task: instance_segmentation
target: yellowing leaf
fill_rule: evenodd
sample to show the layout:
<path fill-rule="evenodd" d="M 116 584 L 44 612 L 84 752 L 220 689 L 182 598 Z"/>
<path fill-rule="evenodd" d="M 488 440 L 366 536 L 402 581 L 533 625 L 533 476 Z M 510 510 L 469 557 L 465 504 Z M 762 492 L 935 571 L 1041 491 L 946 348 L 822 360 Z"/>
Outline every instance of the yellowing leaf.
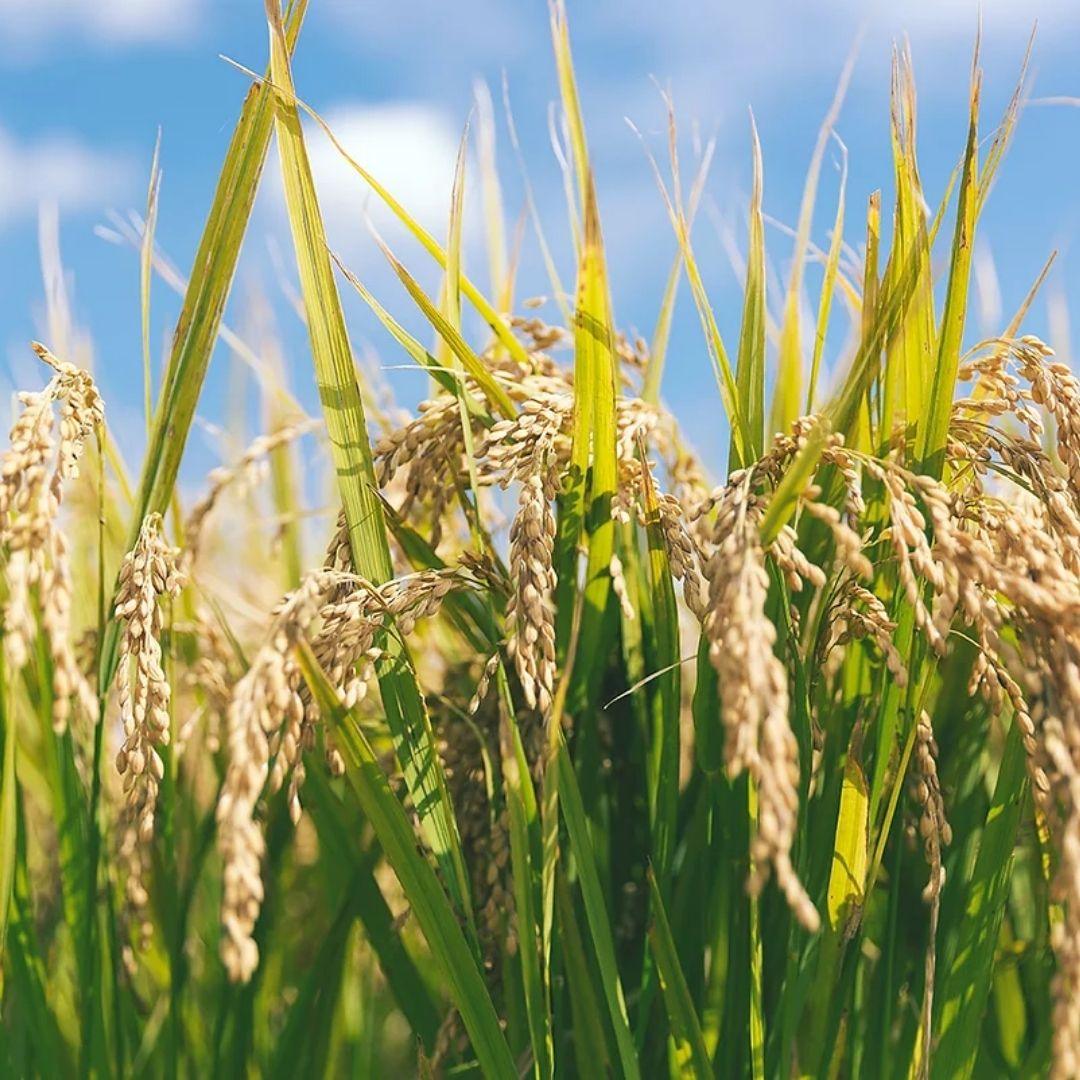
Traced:
<path fill-rule="evenodd" d="M 841 934 L 862 905 L 868 862 L 868 823 L 869 793 L 864 773 L 855 754 L 849 752 L 845 768 L 827 896 L 827 913 L 830 926 L 835 933 Z"/>

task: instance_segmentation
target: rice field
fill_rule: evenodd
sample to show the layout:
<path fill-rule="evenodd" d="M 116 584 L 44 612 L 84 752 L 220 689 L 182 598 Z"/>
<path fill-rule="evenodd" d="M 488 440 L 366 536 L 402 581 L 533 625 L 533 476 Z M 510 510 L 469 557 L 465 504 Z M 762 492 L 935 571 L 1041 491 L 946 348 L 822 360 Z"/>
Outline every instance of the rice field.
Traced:
<path fill-rule="evenodd" d="M 673 108 L 668 143 L 644 140 L 670 220 L 671 270 L 650 340 L 624 335 L 613 313 L 602 226 L 562 0 L 551 0 L 551 36 L 576 263 L 557 267 L 543 238 L 564 222 L 529 221 L 551 280 L 547 302 L 519 296 L 488 109 L 477 109 L 459 156 L 445 234 L 433 236 L 378 181 L 380 162 L 352 160 L 294 83 L 290 64 L 308 3 L 267 0 L 268 68 L 250 77 L 161 377 L 151 378 L 149 303 L 155 270 L 156 167 L 139 233 L 148 446 L 142 461 L 123 461 L 100 392 L 70 339 L 34 343 L 41 378 L 22 392 L 0 467 L 3 638 L 0 665 L 0 1074 L 7 1076 L 292 1077 L 1073 1077 L 1080 1074 L 1080 381 L 1024 323 L 1050 264 L 997 338 L 971 342 L 969 288 L 977 223 L 1022 111 L 1027 63 L 1003 117 L 981 118 L 978 55 L 972 68 L 968 135 L 944 191 L 923 191 L 917 156 L 915 87 L 908 52 L 894 54 L 890 126 L 893 170 L 865 207 L 838 201 L 828 237 L 811 236 L 818 183 L 840 96 L 816 142 L 781 294 L 768 286 L 760 153 L 755 132 L 740 332 L 725 342 L 695 254 L 693 223 L 712 166 L 710 146 L 683 162 Z M 264 168 L 280 168 L 310 349 L 290 371 L 257 348 L 263 433 L 183 499 L 177 480 Z M 383 255 L 430 333 L 419 341 L 329 248 L 308 154 L 311 139 L 329 139 L 355 171 L 357 190 L 383 205 L 441 270 L 434 296 L 381 239 Z M 731 433 L 726 461 L 700 460 L 660 396 L 672 316 L 680 299 L 698 313 L 701 361 Z M 392 361 L 427 369 L 428 398 L 406 419 L 352 352 L 341 296 L 356 291 L 395 341 Z M 478 283 L 463 268 L 465 197 L 482 203 L 492 280 Z M 330 462 L 336 515 L 306 521 L 304 489 L 319 461 Z M 292 391 L 317 384 L 322 412 L 306 415 Z M 827 345 L 839 320 L 852 326 L 841 356 Z"/>

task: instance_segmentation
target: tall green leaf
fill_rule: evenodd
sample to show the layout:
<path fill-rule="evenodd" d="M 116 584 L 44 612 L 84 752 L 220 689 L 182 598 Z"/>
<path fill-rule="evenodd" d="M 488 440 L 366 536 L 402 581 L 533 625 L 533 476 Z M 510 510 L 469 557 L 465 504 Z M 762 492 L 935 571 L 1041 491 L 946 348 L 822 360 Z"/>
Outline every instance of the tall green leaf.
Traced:
<path fill-rule="evenodd" d="M 133 549 L 146 515 L 167 512 L 190 427 L 220 327 L 265 159 L 274 117 L 274 102 L 270 86 L 261 80 L 249 90 L 227 151 L 177 323 L 134 506 L 126 550 Z M 99 680 L 101 693 L 108 690 L 115 672 L 119 625 L 111 619 L 101 657 Z M 307 0 L 296 0 L 289 6 L 284 46 L 290 52 L 295 45 L 307 7 Z"/>
<path fill-rule="evenodd" d="M 650 871 L 649 880 L 652 909 L 652 919 L 648 932 L 650 946 L 656 962 L 676 1048 L 675 1055 L 681 1074 L 705 1080 L 713 1076 L 709 1054 L 705 1046 L 700 1025 L 679 959 L 659 888 L 654 875 Z"/>
<path fill-rule="evenodd" d="M 761 149 L 756 126 L 751 115 L 753 159 L 753 181 L 749 220 L 749 241 L 742 324 L 736 366 L 736 381 L 739 411 L 744 420 L 749 442 L 744 446 L 733 434 L 729 455 L 729 469 L 735 471 L 759 459 L 763 451 L 765 435 L 764 398 L 765 351 L 766 339 L 765 260 L 764 229 L 762 211 L 763 181 Z M 788 393 L 777 384 L 777 398 Z M 777 380 L 787 378 L 782 367 Z"/>
<path fill-rule="evenodd" d="M 980 77 L 976 67 L 972 77 L 968 136 L 960 184 L 956 224 L 950 258 L 950 270 L 938 342 L 938 350 L 924 420 L 920 423 L 917 456 L 924 473 L 940 478 L 943 472 L 945 447 L 962 347 L 976 223 L 979 205 L 978 168 L 978 113 L 980 90 Z"/>
<path fill-rule="evenodd" d="M 1025 755 L 1019 725 L 1014 721 L 1006 743 L 992 802 L 978 848 L 978 854 L 970 881 L 954 959 L 948 971 L 942 973 L 938 1046 L 932 1062 L 932 1077 L 971 1077 L 979 1045 L 983 1017 L 992 981 L 996 945 L 1009 888 L 1016 835 L 1027 792 Z"/>
<path fill-rule="evenodd" d="M 376 585 L 393 577 L 393 570 L 380 501 L 378 495 L 360 391 L 295 98 L 284 29 L 277 0 L 266 0 L 271 42 L 271 73 L 277 92 L 275 122 L 286 201 L 294 243 L 312 353 L 356 570 Z M 380 687 L 396 750 L 428 840 L 457 904 L 466 915 L 472 911 L 460 839 L 427 712 L 405 648 L 392 633 L 385 641 L 386 658 L 380 666 Z"/>
<path fill-rule="evenodd" d="M 630 1080 L 638 1080 L 640 1073 L 633 1038 L 629 1026 L 625 1000 L 616 960 L 611 926 L 598 873 L 578 781 L 564 740 L 559 735 L 555 759 L 548 767 L 557 770 L 561 806 L 579 878 L 594 949 L 599 967 L 605 1001 L 614 1031 L 623 1073 Z"/>

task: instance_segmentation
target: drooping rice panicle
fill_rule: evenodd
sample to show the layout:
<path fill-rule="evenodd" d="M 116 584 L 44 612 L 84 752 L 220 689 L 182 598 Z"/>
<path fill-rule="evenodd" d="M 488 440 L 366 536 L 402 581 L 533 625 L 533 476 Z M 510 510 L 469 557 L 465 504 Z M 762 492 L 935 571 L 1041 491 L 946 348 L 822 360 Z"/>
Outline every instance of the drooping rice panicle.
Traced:
<path fill-rule="evenodd" d="M 7 598 L 4 607 L 4 652 L 11 671 L 18 672 L 29 662 L 35 648 L 36 628 L 35 600 L 52 667 L 52 722 L 57 732 L 65 730 L 73 696 L 92 720 L 97 718 L 97 699 L 73 654 L 71 616 L 72 587 L 67 540 L 58 522 L 64 483 L 77 477 L 86 441 L 104 424 L 104 406 L 90 374 L 54 356 L 46 347 L 34 341 L 31 348 L 55 372 L 42 391 L 19 394 L 22 410 L 10 432 L 10 446 L 0 462 L 0 541 L 7 549 Z M 55 411 L 60 408 L 59 442 L 56 438 Z"/>
<path fill-rule="evenodd" d="M 172 693 L 162 646 L 164 623 L 161 602 L 180 593 L 179 549 L 170 547 L 163 536 L 161 515 L 148 515 L 134 549 L 123 557 L 114 611 L 122 626 L 116 689 L 124 740 L 116 756 L 116 767 L 124 782 L 119 852 L 125 871 L 125 897 L 139 923 L 138 933 L 143 944 L 149 940 L 151 928 L 144 910 L 150 900 L 145 881 L 154 834 L 159 791 L 166 772 L 158 749 L 169 744 L 172 721 L 170 706 Z"/>

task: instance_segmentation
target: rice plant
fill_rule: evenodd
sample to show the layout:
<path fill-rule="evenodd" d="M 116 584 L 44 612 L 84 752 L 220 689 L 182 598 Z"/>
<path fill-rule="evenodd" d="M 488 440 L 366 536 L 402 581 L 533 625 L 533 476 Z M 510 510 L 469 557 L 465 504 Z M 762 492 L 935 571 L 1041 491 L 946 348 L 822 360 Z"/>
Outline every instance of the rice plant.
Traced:
<path fill-rule="evenodd" d="M 673 111 L 668 150 L 653 160 L 675 258 L 651 342 L 619 333 L 563 2 L 552 0 L 551 28 L 577 264 L 558 268 L 534 219 L 554 299 L 540 311 L 515 296 L 515 259 L 507 251 L 489 106 L 478 108 L 479 186 L 460 155 L 445 239 L 428 233 L 378 180 L 379 162 L 353 161 L 358 192 L 380 200 L 442 270 L 435 297 L 384 243 L 384 255 L 437 345 L 423 345 L 327 246 L 307 140 L 335 136 L 303 101 L 290 67 L 307 3 L 267 0 L 269 67 L 251 80 L 192 267 L 165 372 L 148 404 L 149 446 L 133 483 L 108 430 L 106 406 L 69 340 L 36 345 L 42 381 L 22 394 L 0 470 L 0 540 L 4 560 L 0 797 L 0 1071 L 9 1076 L 872 1076 L 1075 1076 L 1080 1070 L 1080 382 L 1022 323 L 1042 278 L 999 337 L 972 345 L 965 336 L 974 234 L 1023 102 L 1024 74 L 998 126 L 980 136 L 978 60 L 971 76 L 969 133 L 946 191 L 923 192 L 916 153 L 914 84 L 906 51 L 893 61 L 891 224 L 876 193 L 853 229 L 842 189 L 826 248 L 810 243 L 818 177 L 839 99 L 813 153 L 785 293 L 767 296 L 761 155 L 756 140 L 740 337 L 725 343 L 695 255 L 692 228 L 710 165 L 707 149 L 684 191 Z M 323 416 L 307 417 L 293 399 L 266 323 L 257 349 L 266 430 L 186 507 L 176 487 L 183 451 L 216 341 L 227 300 L 270 142 L 280 163 L 311 356 L 288 377 L 317 383 Z M 731 435 L 728 461 L 700 461 L 660 399 L 667 338 L 681 290 L 700 316 L 702 379 L 711 367 Z M 355 290 L 387 329 L 400 359 L 428 370 L 432 393 L 411 419 L 399 420 L 353 357 L 339 290 Z M 304 479 L 321 443 L 333 466 L 336 513 L 323 522 L 324 556 L 307 558 Z M 481 188 L 492 277 L 485 292 L 462 267 L 464 204 Z M 154 250 L 155 178 L 139 247 L 145 357 Z M 838 298 L 851 324 L 850 346 L 826 350 Z"/>

